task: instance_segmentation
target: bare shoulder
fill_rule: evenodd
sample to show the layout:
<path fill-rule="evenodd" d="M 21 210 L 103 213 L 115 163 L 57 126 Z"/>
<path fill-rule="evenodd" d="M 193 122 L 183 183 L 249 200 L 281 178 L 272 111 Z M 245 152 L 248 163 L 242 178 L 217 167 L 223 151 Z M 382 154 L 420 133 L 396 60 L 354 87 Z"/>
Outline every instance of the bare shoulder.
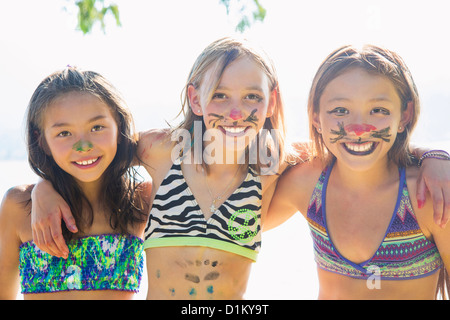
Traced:
<path fill-rule="evenodd" d="M 14 227 L 19 230 L 25 219 L 29 219 L 29 214 L 31 211 L 31 192 L 34 186 L 35 185 L 22 185 L 10 188 L 5 194 L 2 201 L 0 209 L 0 229 Z"/>
<path fill-rule="evenodd" d="M 22 185 L 13 187 L 8 190 L 5 194 L 3 198 L 2 204 L 2 208 L 4 207 L 10 209 L 25 207 L 31 202 L 31 192 L 35 184 L 31 185 Z"/>
<path fill-rule="evenodd" d="M 323 163 L 319 160 L 313 159 L 308 161 L 302 162 L 290 167 L 283 173 L 282 178 L 284 180 L 297 185 L 303 185 L 308 186 L 312 184 L 315 185 L 320 175 L 324 168 Z"/>
<path fill-rule="evenodd" d="M 315 159 L 295 165 L 284 172 L 277 186 L 276 192 L 282 193 L 284 197 L 295 199 L 296 200 L 291 200 L 296 204 L 296 208 L 303 214 L 306 214 L 307 207 L 316 184 L 324 167 L 321 161 Z"/>

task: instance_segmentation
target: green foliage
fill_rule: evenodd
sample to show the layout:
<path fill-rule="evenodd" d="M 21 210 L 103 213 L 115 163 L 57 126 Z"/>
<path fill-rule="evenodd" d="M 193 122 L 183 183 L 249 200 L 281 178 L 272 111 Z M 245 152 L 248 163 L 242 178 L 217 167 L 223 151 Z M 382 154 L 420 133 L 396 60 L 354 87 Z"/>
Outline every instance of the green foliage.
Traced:
<path fill-rule="evenodd" d="M 79 10 L 78 15 L 78 28 L 85 34 L 91 32 L 93 26 L 96 22 L 100 22 L 102 30 L 105 32 L 105 24 L 104 19 L 106 15 L 109 11 L 113 15 L 116 21 L 116 25 L 119 26 L 121 25 L 119 17 L 119 10 L 117 5 L 111 4 L 108 6 L 105 5 L 104 0 L 77 0 L 76 4 Z"/>
<path fill-rule="evenodd" d="M 75 0 L 75 3 L 78 8 L 78 28 L 85 34 L 90 33 L 95 23 L 100 21 L 102 30 L 105 32 L 105 16 L 109 13 L 113 15 L 116 21 L 116 25 L 120 27 L 121 23 L 119 17 L 119 10 L 116 4 L 105 5 L 104 0 Z M 227 15 L 230 15 L 230 10 L 231 6 L 236 6 L 238 18 L 239 19 L 236 27 L 236 31 L 243 32 L 248 28 L 256 21 L 263 21 L 266 14 L 265 8 L 260 4 L 259 0 L 218 0 L 225 6 L 227 11 Z"/>
<path fill-rule="evenodd" d="M 239 21 L 236 27 L 236 31 L 243 32 L 252 25 L 255 21 L 263 21 L 266 15 L 266 9 L 262 6 L 258 0 L 234 0 L 237 7 L 237 13 L 240 17 Z M 232 5 L 231 0 L 220 0 L 220 3 L 224 5 L 227 11 L 227 15 L 231 14 L 230 13 L 230 6 Z M 248 12 L 249 6 L 253 6 L 253 9 L 250 15 Z"/>

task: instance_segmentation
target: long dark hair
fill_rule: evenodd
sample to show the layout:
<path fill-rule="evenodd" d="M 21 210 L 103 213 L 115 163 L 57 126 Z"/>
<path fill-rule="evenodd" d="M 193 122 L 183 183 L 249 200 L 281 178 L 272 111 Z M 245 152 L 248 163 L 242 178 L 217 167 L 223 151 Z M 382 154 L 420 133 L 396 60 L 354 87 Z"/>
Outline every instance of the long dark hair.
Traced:
<path fill-rule="evenodd" d="M 102 175 L 101 194 L 101 202 L 110 215 L 110 224 L 113 229 L 124 234 L 128 233 L 128 225 L 144 220 L 144 204 L 136 192 L 139 185 L 136 170 L 131 166 L 137 147 L 137 143 L 133 132 L 134 126 L 131 114 L 120 94 L 111 83 L 98 73 L 91 71 L 82 71 L 73 67 L 67 67 L 48 76 L 38 85 L 31 98 L 27 110 L 27 125 L 26 129 L 29 163 L 34 172 L 44 179 L 50 181 L 57 192 L 62 196 L 69 206 L 80 231 L 93 224 L 93 211 L 92 206 L 74 178 L 59 167 L 54 160 L 48 149 L 43 130 L 43 116 L 47 107 L 57 98 L 71 92 L 77 92 L 91 94 L 101 99 L 111 110 L 116 119 L 119 135 L 116 155 L 111 163 Z M 66 240 L 70 239 L 73 234 L 63 225 L 63 235 Z"/>

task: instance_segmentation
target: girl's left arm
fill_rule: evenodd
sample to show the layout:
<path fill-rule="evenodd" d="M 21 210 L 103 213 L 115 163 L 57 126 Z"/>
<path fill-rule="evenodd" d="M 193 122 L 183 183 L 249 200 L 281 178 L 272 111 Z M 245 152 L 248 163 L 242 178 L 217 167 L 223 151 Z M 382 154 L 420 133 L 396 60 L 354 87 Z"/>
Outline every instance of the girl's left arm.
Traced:
<path fill-rule="evenodd" d="M 418 207 L 421 208 L 425 205 L 426 193 L 429 191 L 433 205 L 433 214 L 434 222 L 443 229 L 450 219 L 450 161 L 446 160 L 431 158 L 427 158 L 422 161 L 420 169 L 420 174 L 417 183 L 417 189 L 416 194 Z M 420 158 L 424 152 L 430 150 L 426 150 L 415 148 L 412 153 L 418 158 Z"/>
<path fill-rule="evenodd" d="M 11 300 L 16 299 L 19 287 L 19 251 L 20 241 L 17 230 L 17 222 L 20 217 L 25 215 L 21 209 L 21 205 L 17 200 L 19 194 L 19 198 L 21 191 L 15 188 L 11 188 L 5 195 L 0 207 L 0 299 L 6 299 Z"/>

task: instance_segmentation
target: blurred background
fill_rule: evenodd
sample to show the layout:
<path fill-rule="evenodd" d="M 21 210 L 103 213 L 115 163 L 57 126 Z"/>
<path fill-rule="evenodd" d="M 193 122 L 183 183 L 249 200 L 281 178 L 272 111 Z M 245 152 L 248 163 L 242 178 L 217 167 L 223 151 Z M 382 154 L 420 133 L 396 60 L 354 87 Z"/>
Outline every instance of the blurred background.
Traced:
<path fill-rule="evenodd" d="M 99 72 L 109 79 L 123 94 L 134 116 L 137 131 L 165 127 L 167 122 L 175 124 L 180 120 L 175 118 L 181 108 L 180 95 L 190 69 L 197 56 L 209 43 L 223 36 L 234 35 L 247 38 L 263 47 L 275 62 L 286 107 L 288 134 L 291 140 L 308 140 L 306 108 L 307 96 L 314 73 L 324 58 L 336 48 L 346 44 L 362 45 L 368 43 L 384 46 L 399 53 L 410 68 L 421 96 L 422 112 L 412 140 L 418 145 L 450 150 L 450 64 L 449 60 L 450 2 L 445 0 L 397 0 L 393 1 L 335 0 L 302 1 L 298 0 L 173 0 L 157 1 L 135 0 L 97 0 L 96 9 L 110 8 L 103 18 L 104 28 L 98 20 L 86 33 L 85 25 L 79 23 L 78 14 L 81 3 L 96 1 L 64 0 L 20 0 L 16 1 L 3 1 L 0 10 L 0 196 L 10 187 L 18 184 L 35 182 L 36 178 L 27 165 L 24 138 L 24 116 L 28 101 L 39 82 L 50 73 L 70 65 Z M 246 299 L 316 299 L 318 291 L 316 274 L 308 228 L 302 216 L 298 214 L 282 226 L 264 234 L 262 252 L 253 268 Z M 144 279 L 141 293 L 137 298 L 145 298 L 146 284 Z"/>

